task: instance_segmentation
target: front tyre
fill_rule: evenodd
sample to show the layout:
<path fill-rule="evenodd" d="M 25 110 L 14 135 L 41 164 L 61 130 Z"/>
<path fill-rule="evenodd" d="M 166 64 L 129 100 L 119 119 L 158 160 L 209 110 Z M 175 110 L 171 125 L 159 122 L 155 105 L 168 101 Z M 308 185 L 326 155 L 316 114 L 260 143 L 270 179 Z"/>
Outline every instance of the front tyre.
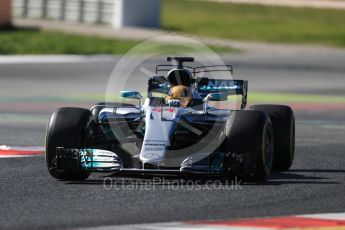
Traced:
<path fill-rule="evenodd" d="M 221 146 L 221 152 L 228 154 L 245 154 L 245 161 L 239 173 L 240 178 L 249 181 L 264 182 L 269 176 L 271 174 L 273 161 L 273 130 L 271 122 L 268 116 L 264 112 L 254 111 L 242 110 L 240 111 L 233 111 L 226 124 L 224 132 L 225 136 L 224 140 Z"/>
<path fill-rule="evenodd" d="M 92 114 L 89 110 L 80 108 L 61 108 L 52 114 L 47 130 L 46 135 L 46 162 L 48 170 L 51 176 L 57 179 L 64 180 L 84 180 L 88 178 L 90 174 L 89 172 L 81 171 L 78 169 L 72 170 L 56 171 L 56 148 L 59 147 L 81 149 L 86 146 L 86 128 L 89 122 L 92 118 Z"/>

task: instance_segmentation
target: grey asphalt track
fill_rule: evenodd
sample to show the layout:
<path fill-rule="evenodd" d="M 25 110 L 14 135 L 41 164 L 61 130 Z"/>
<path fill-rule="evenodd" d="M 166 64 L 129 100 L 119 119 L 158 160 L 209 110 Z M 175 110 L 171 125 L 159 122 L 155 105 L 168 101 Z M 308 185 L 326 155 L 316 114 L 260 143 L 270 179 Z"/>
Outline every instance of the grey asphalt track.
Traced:
<path fill-rule="evenodd" d="M 296 111 L 296 157 L 292 169 L 287 172 L 274 172 L 267 184 L 246 184 L 234 189 L 224 185 L 210 190 L 205 184 L 193 189 L 185 184 L 178 187 L 167 187 L 168 181 L 145 187 L 145 181 L 140 181 L 134 186 L 132 181 L 124 181 L 124 186 L 117 187 L 102 183 L 106 175 L 94 174 L 86 181 L 81 183 L 56 181 L 48 175 L 43 157 L 0 159 L 0 229 L 42 229 L 159 222 L 210 219 L 225 219 L 296 214 L 335 212 L 345 212 L 345 141 L 345 122 L 344 111 Z M 117 59 L 109 57 L 104 60 L 84 63 L 20 64 L 0 65 L 0 144 L 17 145 L 44 145 L 44 132 L 51 111 L 62 104 L 77 105 L 76 101 L 53 101 L 44 106 L 37 106 L 35 99 L 43 101 L 47 98 L 58 95 L 71 95 L 89 92 L 96 94 L 104 93 L 109 76 Z M 260 91 L 301 93 L 308 94 L 328 94 L 345 96 L 345 67 L 338 59 L 343 55 L 325 54 L 324 58 L 306 54 L 286 56 L 238 54 L 224 58 L 234 63 L 236 77 L 250 80 L 250 90 Z M 129 85 L 145 88 L 145 80 L 139 80 Z M 148 70 L 153 66 L 153 62 L 149 62 L 144 65 Z M 118 182 L 121 178 L 112 178 Z M 20 101 L 27 97 L 25 103 Z"/>

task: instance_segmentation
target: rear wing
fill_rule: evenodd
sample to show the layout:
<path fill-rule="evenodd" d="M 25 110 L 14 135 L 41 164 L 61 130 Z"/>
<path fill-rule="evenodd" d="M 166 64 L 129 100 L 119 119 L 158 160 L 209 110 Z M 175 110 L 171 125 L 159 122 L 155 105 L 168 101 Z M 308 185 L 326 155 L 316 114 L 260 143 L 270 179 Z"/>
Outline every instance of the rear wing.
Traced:
<path fill-rule="evenodd" d="M 199 93 L 203 98 L 207 96 L 208 94 L 213 93 L 226 93 L 228 96 L 233 95 L 240 95 L 242 96 L 241 105 L 241 109 L 245 108 L 247 104 L 247 100 L 248 82 L 247 80 L 234 80 L 214 79 L 208 79 L 207 83 L 206 81 L 199 80 L 201 83 L 197 84 L 197 90 Z M 196 82 L 197 80 L 201 78 L 197 78 Z"/>
<path fill-rule="evenodd" d="M 217 79 L 199 78 L 195 78 L 194 83 L 195 87 L 203 99 L 205 97 L 210 93 L 225 93 L 230 96 L 231 95 L 242 95 L 241 108 L 242 109 L 246 108 L 247 103 L 248 80 L 229 80 Z M 171 87 L 167 80 L 164 76 L 155 76 L 149 79 L 148 86 L 148 96 L 152 98 L 152 93 L 157 93 L 168 94 Z"/>

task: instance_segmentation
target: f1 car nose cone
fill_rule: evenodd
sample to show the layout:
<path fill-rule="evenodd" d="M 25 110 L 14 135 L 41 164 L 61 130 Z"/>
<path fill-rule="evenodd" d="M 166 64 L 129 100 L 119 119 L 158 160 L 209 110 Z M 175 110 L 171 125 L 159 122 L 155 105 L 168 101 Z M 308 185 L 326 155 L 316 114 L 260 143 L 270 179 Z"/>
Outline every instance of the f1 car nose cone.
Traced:
<path fill-rule="evenodd" d="M 170 146 L 170 137 L 171 131 L 173 127 L 173 121 L 160 119 L 162 114 L 151 109 L 146 116 L 146 130 L 140 155 L 140 160 L 145 163 L 159 163 L 164 159 L 166 151 L 166 146 Z"/>

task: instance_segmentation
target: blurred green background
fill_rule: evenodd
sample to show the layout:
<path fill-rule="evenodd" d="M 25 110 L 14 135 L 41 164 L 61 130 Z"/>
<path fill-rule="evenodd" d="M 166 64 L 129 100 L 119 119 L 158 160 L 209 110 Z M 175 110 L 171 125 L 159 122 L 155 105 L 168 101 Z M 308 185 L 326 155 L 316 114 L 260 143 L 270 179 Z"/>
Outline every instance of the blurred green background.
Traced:
<path fill-rule="evenodd" d="M 241 4 L 180 0 L 163 0 L 162 9 L 162 30 L 192 35 L 211 37 L 234 40 L 249 41 L 260 41 L 272 43 L 289 43 L 326 45 L 338 47 L 345 47 L 345 10 L 302 8 L 281 7 L 250 4 Z M 9 29 L 0 31 L 0 54 L 124 54 L 141 40 L 124 40 L 66 33 L 54 31 L 44 31 L 31 29 Z M 218 45 L 210 47 L 217 52 L 233 52 L 231 48 Z M 167 49 L 174 49 L 179 47 L 172 47 L 167 44 Z"/>

